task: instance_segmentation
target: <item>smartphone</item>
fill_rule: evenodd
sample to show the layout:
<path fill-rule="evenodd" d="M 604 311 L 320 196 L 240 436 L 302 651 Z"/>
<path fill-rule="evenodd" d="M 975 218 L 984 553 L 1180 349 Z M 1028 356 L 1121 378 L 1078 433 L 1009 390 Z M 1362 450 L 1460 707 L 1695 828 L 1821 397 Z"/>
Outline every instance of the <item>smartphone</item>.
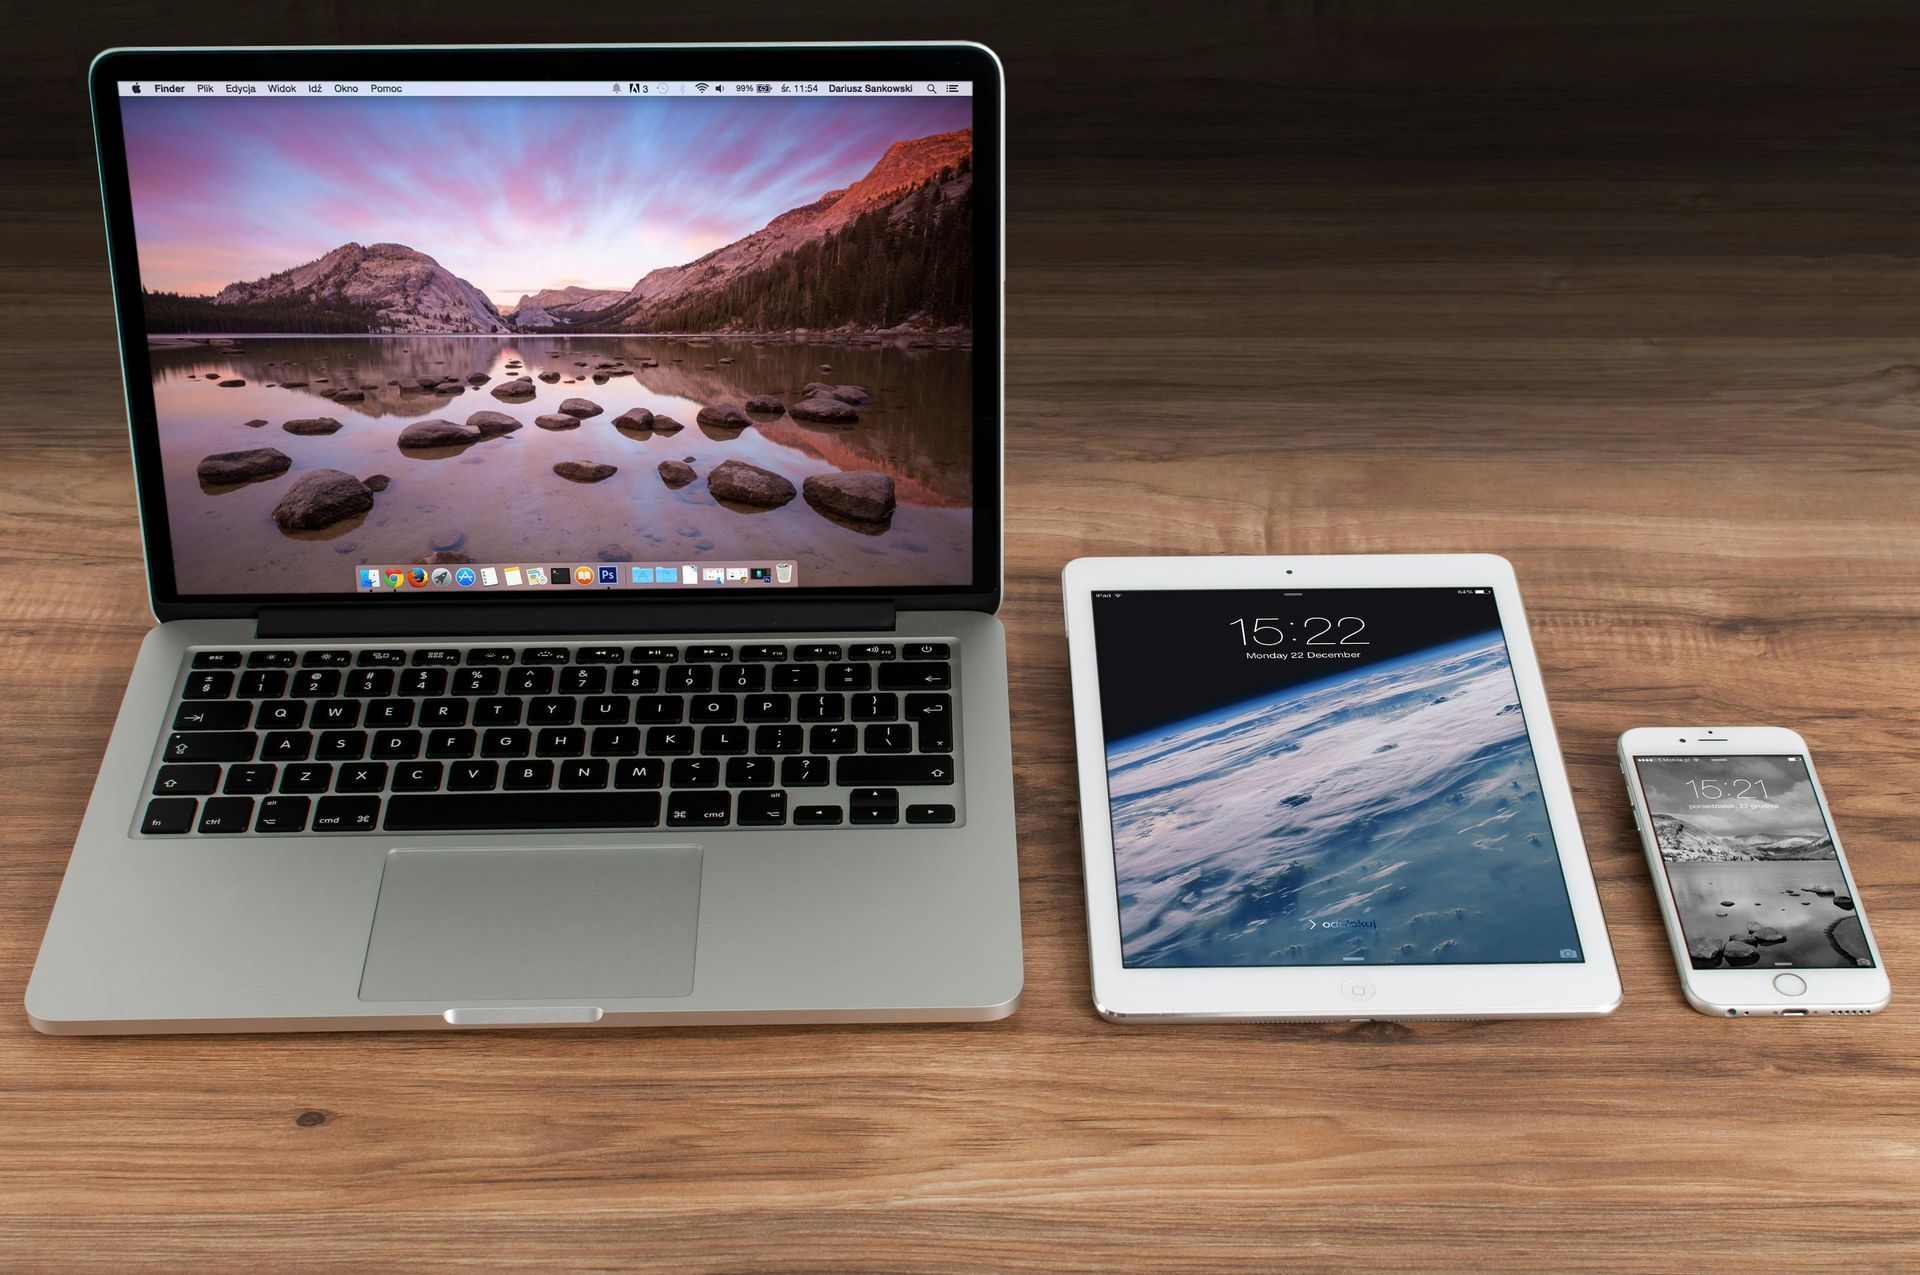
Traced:
<path fill-rule="evenodd" d="M 1891 998 L 1888 978 L 1806 745 L 1798 733 L 1782 728 L 1659 727 L 1629 730 L 1619 737 L 1619 761 L 1687 1000 L 1700 1012 L 1716 1016 L 1868 1014 L 1884 1009 Z"/>

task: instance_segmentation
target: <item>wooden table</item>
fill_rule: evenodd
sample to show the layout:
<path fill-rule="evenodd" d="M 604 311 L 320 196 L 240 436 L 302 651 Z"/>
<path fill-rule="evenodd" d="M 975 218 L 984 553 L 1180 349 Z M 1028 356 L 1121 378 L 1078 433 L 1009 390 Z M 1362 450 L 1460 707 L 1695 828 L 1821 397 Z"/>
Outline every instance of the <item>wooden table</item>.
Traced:
<path fill-rule="evenodd" d="M 76 72 L 106 43 L 334 37 L 261 10 L 108 5 L 89 22 L 40 0 L 23 8 L 6 151 L 0 359 L 0 830 L 0 1267 L 517 1263 L 812 1268 L 1325 1267 L 1539 1269 L 1911 1269 L 1920 1263 L 1920 1027 L 1906 998 L 1878 1019 L 1720 1022 L 1681 1000 L 1610 751 L 1620 728 L 1664 720 L 1790 723 L 1813 741 L 1898 989 L 1920 975 L 1920 330 L 1913 16 L 1891 5 L 1603 5 L 1581 18 L 1529 5 L 1224 7 L 1205 24 L 1135 3 L 892 15 L 876 34 L 977 32 L 1005 54 L 1015 86 L 1009 285 L 1007 582 L 1028 969 L 1024 1010 L 993 1026 L 87 1040 L 37 1037 L 17 1006 L 147 613 Z M 1603 1021 L 1123 1031 L 1091 1012 L 1057 571 L 1081 553 L 1493 550 L 1519 568 L 1627 994 Z M 866 31 L 856 5 L 806 17 L 760 4 L 739 25 L 650 16 L 648 37 Z M 454 7 L 347 14 L 340 39 L 444 38 Z M 556 38 L 504 6 L 459 28 L 477 38 Z M 567 27 L 584 40 L 641 35 L 597 9 Z"/>

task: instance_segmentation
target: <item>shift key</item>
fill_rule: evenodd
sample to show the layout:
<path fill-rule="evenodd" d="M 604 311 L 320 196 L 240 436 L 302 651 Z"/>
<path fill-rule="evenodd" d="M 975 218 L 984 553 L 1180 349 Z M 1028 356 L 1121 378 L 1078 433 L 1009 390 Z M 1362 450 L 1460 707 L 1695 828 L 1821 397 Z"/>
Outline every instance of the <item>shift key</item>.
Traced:
<path fill-rule="evenodd" d="M 251 731 L 205 731 L 175 733 L 170 735 L 164 751 L 164 759 L 169 762 L 202 761 L 247 761 L 253 758 L 257 738 Z"/>
<path fill-rule="evenodd" d="M 954 783 L 955 768 L 953 757 L 943 755 L 879 755 L 842 756 L 837 762 L 836 784 L 842 787 L 897 787 L 947 785 Z"/>

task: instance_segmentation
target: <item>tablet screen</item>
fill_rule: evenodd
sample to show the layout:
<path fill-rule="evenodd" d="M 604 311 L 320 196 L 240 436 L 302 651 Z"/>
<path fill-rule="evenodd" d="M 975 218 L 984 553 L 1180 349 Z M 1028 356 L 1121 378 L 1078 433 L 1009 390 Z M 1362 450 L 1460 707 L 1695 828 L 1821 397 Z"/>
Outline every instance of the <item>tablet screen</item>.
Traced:
<path fill-rule="evenodd" d="M 1131 967 L 1186 967 L 1571 963 L 1584 959 L 1494 593 L 1490 588 L 1423 588 L 1094 591 L 1092 601 L 1124 965 Z"/>

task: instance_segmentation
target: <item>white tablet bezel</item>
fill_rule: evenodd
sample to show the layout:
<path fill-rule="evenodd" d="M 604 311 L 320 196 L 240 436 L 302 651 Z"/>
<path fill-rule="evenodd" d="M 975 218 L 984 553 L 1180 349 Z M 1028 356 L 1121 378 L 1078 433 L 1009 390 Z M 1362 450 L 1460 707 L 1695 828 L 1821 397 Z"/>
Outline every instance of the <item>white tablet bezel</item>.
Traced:
<path fill-rule="evenodd" d="M 1083 847 L 1095 1008 L 1113 1021 L 1327 1020 L 1599 1016 L 1615 1010 L 1622 998 L 1619 979 L 1512 567 L 1501 556 L 1473 554 L 1249 557 L 1084 558 L 1069 562 L 1062 575 L 1073 691 Z M 1490 587 L 1495 599 L 1585 960 L 1574 964 L 1128 969 L 1122 962 L 1108 783 L 1091 596 L 1096 591 L 1376 588 Z"/>

